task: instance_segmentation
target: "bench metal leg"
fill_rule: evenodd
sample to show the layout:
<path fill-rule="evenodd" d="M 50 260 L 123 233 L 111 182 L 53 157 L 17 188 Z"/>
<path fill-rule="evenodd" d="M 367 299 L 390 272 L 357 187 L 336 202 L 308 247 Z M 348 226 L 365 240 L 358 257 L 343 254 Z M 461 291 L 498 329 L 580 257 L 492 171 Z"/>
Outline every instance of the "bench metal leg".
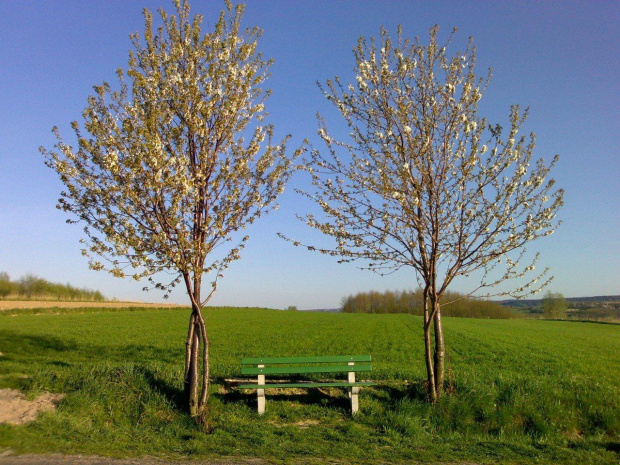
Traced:
<path fill-rule="evenodd" d="M 258 412 L 261 416 L 265 411 L 265 398 L 264 389 L 258 389 L 257 392 L 257 396 Z"/>
<path fill-rule="evenodd" d="M 352 414 L 356 414 L 358 412 L 359 408 L 358 393 L 359 395 L 359 387 L 355 386 L 355 387 L 350 388 L 351 406 L 351 408 Z"/>
<path fill-rule="evenodd" d="M 358 395 L 359 393 L 359 387 L 356 386 L 348 388 L 348 394 L 351 401 L 351 410 L 352 414 L 358 413 L 359 407 Z M 348 383 L 355 383 L 355 372 L 348 372 Z M 354 365 L 354 362 L 349 362 L 348 365 Z"/>
<path fill-rule="evenodd" d="M 265 410 L 265 389 L 257 389 L 257 400 L 258 414 L 260 415 L 264 414 Z M 265 375 L 258 375 L 258 385 L 265 385 Z M 259 368 L 263 368 L 265 365 L 258 365 Z"/>

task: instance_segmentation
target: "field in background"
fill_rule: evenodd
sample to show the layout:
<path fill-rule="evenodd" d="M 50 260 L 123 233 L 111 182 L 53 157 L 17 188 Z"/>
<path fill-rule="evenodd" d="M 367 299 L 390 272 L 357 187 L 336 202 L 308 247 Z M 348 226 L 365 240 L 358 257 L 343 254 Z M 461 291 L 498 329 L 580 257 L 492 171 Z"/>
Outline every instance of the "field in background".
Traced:
<path fill-rule="evenodd" d="M 120 302 L 110 301 L 98 302 L 70 301 L 48 300 L 0 300 L 0 311 L 27 309 L 60 309 L 68 309 L 91 308 L 99 308 L 106 309 L 115 308 L 119 309 L 132 307 L 145 308 L 164 308 L 187 307 L 187 305 L 154 303 L 134 302 Z"/>
<path fill-rule="evenodd" d="M 213 430 L 199 426 L 185 414 L 182 387 L 183 357 L 189 312 L 181 309 L 84 309 L 35 315 L 27 310 L 0 313 L 0 388 L 19 388 L 33 398 L 42 391 L 66 393 L 59 409 L 24 427 L 0 425 L 0 448 L 24 452 L 51 452 L 127 456 L 147 455 L 172 458 L 245 457 L 259 456 L 277 460 L 313 458 L 317 461 L 368 462 L 400 461 L 500 463 L 617 463 L 620 457 L 620 326 L 589 323 L 525 320 L 488 320 L 449 318 L 444 320 L 448 353 L 448 381 L 451 394 L 434 407 L 425 402 L 421 317 L 406 315 L 339 314 L 254 309 L 208 309 L 207 321 L 211 342 L 213 384 L 210 405 Z M 345 394 L 339 389 L 267 393 L 267 413 L 260 418 L 255 411 L 255 395 L 236 391 L 230 380 L 240 378 L 240 357 L 248 356 L 351 354 L 373 354 L 373 379 L 379 386 L 361 390 L 359 415 L 351 418 Z"/>

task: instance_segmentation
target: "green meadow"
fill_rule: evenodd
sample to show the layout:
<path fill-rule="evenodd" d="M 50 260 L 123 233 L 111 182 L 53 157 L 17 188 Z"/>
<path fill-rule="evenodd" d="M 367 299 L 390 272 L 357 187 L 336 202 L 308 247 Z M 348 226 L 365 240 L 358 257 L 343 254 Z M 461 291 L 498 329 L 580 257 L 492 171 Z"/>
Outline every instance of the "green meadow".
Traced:
<path fill-rule="evenodd" d="M 211 340 L 212 380 L 208 426 L 199 425 L 185 413 L 182 378 L 185 340 L 189 315 L 188 309 L 75 310 L 15 311 L 0 313 L 0 388 L 19 388 L 31 399 L 44 391 L 66 393 L 56 412 L 41 414 L 35 422 L 22 426 L 0 425 L 0 451 L 10 449 L 18 453 L 59 453 L 130 457 L 151 456 L 169 459 L 191 459 L 259 457 L 273 462 L 396 463 L 617 463 L 620 459 L 620 325 L 557 321 L 444 318 L 448 357 L 448 394 L 435 407 L 425 402 L 422 317 L 403 314 L 382 315 L 290 312 L 262 309 L 213 308 L 207 311 L 207 324 Z M 379 385 L 360 391 L 360 413 L 352 418 L 343 389 L 267 392 L 266 415 L 257 416 L 255 392 L 240 392 L 233 386 L 240 377 L 240 358 L 248 356 L 372 354 L 374 371 L 368 376 Z"/>

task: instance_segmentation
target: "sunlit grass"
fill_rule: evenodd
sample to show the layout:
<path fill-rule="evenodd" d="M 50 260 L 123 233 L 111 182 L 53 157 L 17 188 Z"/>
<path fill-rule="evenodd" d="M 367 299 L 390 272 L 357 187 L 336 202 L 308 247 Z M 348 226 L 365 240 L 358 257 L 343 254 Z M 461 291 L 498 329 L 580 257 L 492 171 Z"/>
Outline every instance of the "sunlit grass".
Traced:
<path fill-rule="evenodd" d="M 213 384 L 210 399 L 211 431 L 195 423 L 184 411 L 182 376 L 185 338 L 189 309 L 113 311 L 82 309 L 80 313 L 0 315 L 0 387 L 20 388 L 32 396 L 43 390 L 67 393 L 58 410 L 25 427 L 0 425 L 0 447 L 23 452 L 57 452 L 125 456 L 151 455 L 165 457 L 255 456 L 278 459 L 311 457 L 347 461 L 470 461 L 478 463 L 617 463 L 620 440 L 620 326 L 585 323 L 524 320 L 485 320 L 445 318 L 450 393 L 435 407 L 425 402 L 422 329 L 420 316 L 400 315 L 331 314 L 249 309 L 209 309 L 207 321 L 211 342 Z M 266 415 L 257 416 L 255 395 L 231 388 L 227 380 L 240 377 L 240 357 L 249 356 L 325 355 L 372 354 L 374 370 L 370 376 L 379 386 L 361 390 L 359 415 L 351 417 L 343 390 L 313 390 L 300 394 L 268 393 Z"/>

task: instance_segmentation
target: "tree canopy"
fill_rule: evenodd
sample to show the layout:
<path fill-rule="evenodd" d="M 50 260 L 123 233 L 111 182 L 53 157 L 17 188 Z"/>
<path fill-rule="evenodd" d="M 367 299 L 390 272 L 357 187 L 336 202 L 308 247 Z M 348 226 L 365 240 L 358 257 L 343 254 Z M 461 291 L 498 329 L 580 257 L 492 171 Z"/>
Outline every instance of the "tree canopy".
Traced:
<path fill-rule="evenodd" d="M 424 291 L 426 352 L 431 399 L 436 400 L 442 389 L 445 353 L 441 323 L 441 298 L 456 278 L 474 276 L 477 280 L 470 293 L 490 289 L 509 279 L 518 278 L 523 281 L 506 294 L 522 296 L 537 292 L 549 282 L 546 269 L 528 279 L 526 275 L 534 271 L 538 255 L 529 261 L 524 246 L 530 242 L 553 233 L 558 224 L 555 214 L 563 202 L 563 189 L 554 189 L 555 181 L 547 176 L 557 160 L 534 159 L 535 135 L 518 135 L 529 113 L 518 106 L 511 107 L 507 129 L 478 115 L 478 107 L 492 74 L 480 78 L 475 72 L 476 50 L 471 39 L 465 51 L 449 56 L 447 50 L 453 35 L 442 45 L 437 41 L 438 27 L 433 27 L 428 44 L 403 38 L 400 29 L 395 43 L 383 28 L 379 40 L 360 38 L 355 50 L 355 80 L 347 85 L 338 77 L 319 85 L 325 97 L 335 106 L 350 129 L 348 141 L 331 136 L 324 118 L 318 116 L 319 134 L 325 144 L 325 150 L 309 147 L 306 164 L 314 189 L 299 192 L 319 204 L 322 216 L 309 214 L 302 217 L 307 225 L 335 239 L 334 248 L 319 248 L 306 244 L 309 249 L 340 257 L 342 262 L 361 260 L 363 267 L 383 275 L 405 267 L 413 268 L 418 284 Z M 430 340 L 433 325 L 435 337 L 434 363 L 431 359 Z"/>
<path fill-rule="evenodd" d="M 152 13 L 144 9 L 145 27 L 144 38 L 134 33 L 127 71 L 118 70 L 119 88 L 114 90 L 107 82 L 97 86 L 83 113 L 84 125 L 72 123 L 77 139 L 77 149 L 64 142 L 55 127 L 58 143 L 54 150 L 41 149 L 48 166 L 55 170 L 66 187 L 59 200 L 59 208 L 73 215 L 71 220 L 86 223 L 83 255 L 89 256 L 91 269 L 108 271 L 118 277 L 148 278 L 153 286 L 168 292 L 181 281 L 193 305 L 188 334 L 185 374 L 192 414 L 197 414 L 206 403 L 208 390 L 208 340 L 201 308 L 214 293 L 224 270 L 237 259 L 248 238 L 243 231 L 261 216 L 277 207 L 275 201 L 290 177 L 293 162 L 286 156 L 287 137 L 277 144 L 273 142 L 273 126 L 264 124 L 265 100 L 270 92 L 263 89 L 271 62 L 258 53 L 259 28 L 241 31 L 242 5 L 233 6 L 228 0 L 212 32 L 202 33 L 200 14 L 191 19 L 189 3 L 176 1 L 177 16 L 160 11 L 162 25 L 154 32 Z M 203 385 L 200 400 L 197 395 L 198 349 L 202 340 L 203 351 Z M 202 277 L 207 275 L 212 285 L 206 296 L 201 296 Z"/>

